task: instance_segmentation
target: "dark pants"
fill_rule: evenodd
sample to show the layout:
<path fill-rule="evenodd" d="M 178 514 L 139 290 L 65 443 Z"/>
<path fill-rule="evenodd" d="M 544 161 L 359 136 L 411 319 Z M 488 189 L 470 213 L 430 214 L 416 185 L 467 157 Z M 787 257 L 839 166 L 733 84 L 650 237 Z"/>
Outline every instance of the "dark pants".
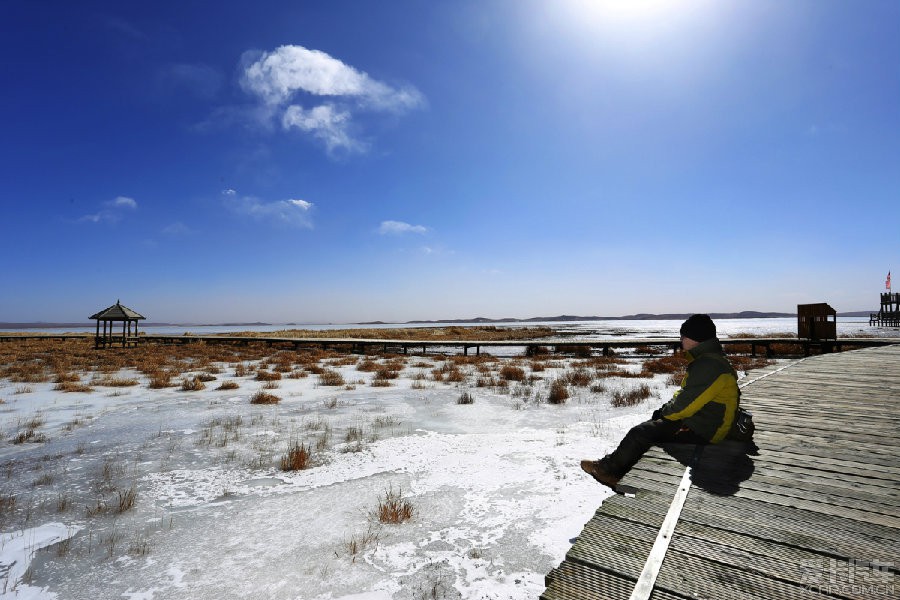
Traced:
<path fill-rule="evenodd" d="M 705 444 L 709 442 L 684 426 L 683 422 L 663 419 L 645 421 L 632 428 L 626 435 L 615 451 L 601 460 L 605 467 L 611 474 L 621 478 L 639 461 L 643 454 L 653 446 L 668 443 Z"/>

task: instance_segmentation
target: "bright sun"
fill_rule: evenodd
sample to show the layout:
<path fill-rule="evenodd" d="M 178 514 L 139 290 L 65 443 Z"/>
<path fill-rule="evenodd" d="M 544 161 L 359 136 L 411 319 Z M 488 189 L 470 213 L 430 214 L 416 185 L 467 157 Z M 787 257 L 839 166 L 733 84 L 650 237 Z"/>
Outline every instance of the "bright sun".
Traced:
<path fill-rule="evenodd" d="M 636 20 L 658 18 L 666 14 L 673 13 L 679 8 L 679 0 L 567 0 L 566 4 L 572 12 L 588 19 L 615 20 Z M 682 8 L 685 3 L 681 3 Z"/>

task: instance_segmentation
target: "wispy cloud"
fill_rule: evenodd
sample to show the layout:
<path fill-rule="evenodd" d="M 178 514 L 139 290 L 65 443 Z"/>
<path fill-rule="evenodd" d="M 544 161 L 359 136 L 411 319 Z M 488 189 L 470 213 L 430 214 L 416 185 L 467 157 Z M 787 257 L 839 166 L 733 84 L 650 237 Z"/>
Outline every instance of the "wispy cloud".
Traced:
<path fill-rule="evenodd" d="M 137 209 L 137 202 L 132 198 L 124 196 L 119 196 L 107 203 L 107 206 L 114 208 Z"/>
<path fill-rule="evenodd" d="M 257 117 L 264 120 L 279 119 L 284 130 L 295 129 L 311 135 L 324 143 L 330 155 L 339 150 L 353 153 L 365 152 L 369 146 L 355 137 L 352 131 L 353 117 L 360 112 L 385 112 L 400 114 L 425 106 L 424 96 L 413 86 L 396 87 L 377 80 L 324 52 L 297 45 L 283 45 L 268 53 L 250 52 L 244 54 L 241 87 L 259 100 L 263 109 L 256 112 Z M 302 106 L 303 99 L 314 106 Z"/>
<path fill-rule="evenodd" d="M 130 197 L 124 196 L 119 196 L 109 201 L 104 202 L 102 208 L 95 213 L 82 216 L 77 220 L 80 222 L 103 223 L 113 224 L 119 222 L 127 212 L 135 210 L 139 207 L 136 200 Z"/>
<path fill-rule="evenodd" d="M 428 233 L 428 228 L 422 225 L 414 225 L 401 221 L 387 220 L 381 222 L 378 231 L 379 234 L 384 235 L 399 235 L 408 233 L 423 234 Z"/>
<path fill-rule="evenodd" d="M 313 208 L 313 203 L 300 199 L 293 199 L 265 202 L 258 198 L 250 196 L 240 196 L 233 190 L 224 190 L 223 194 L 225 207 L 234 214 L 249 217 L 256 221 L 281 226 L 296 228 L 312 228 L 311 212 Z"/>
<path fill-rule="evenodd" d="M 162 233 L 168 236 L 175 236 L 186 235 L 191 233 L 191 229 L 186 225 L 180 221 L 176 221 L 163 228 Z"/>
<path fill-rule="evenodd" d="M 181 63 L 168 66 L 158 74 L 158 84 L 162 93 L 170 95 L 181 95 L 185 92 L 202 99 L 210 99 L 215 97 L 223 86 L 225 79 L 222 73 L 217 69 L 211 66 L 203 64 L 189 64 Z"/>
<path fill-rule="evenodd" d="M 111 15 L 103 15 L 98 17 L 102 24 L 109 29 L 114 30 L 127 37 L 137 41 L 144 41 L 148 40 L 150 36 L 142 30 L 137 27 L 129 21 L 119 17 Z"/>
<path fill-rule="evenodd" d="M 339 149 L 355 152 L 362 152 L 366 150 L 368 145 L 353 138 L 348 131 L 351 117 L 350 112 L 325 104 L 307 110 L 295 105 L 289 106 L 286 110 L 282 119 L 282 123 L 285 129 L 294 127 L 310 134 L 314 137 L 324 142 L 327 150 L 331 153 Z"/>

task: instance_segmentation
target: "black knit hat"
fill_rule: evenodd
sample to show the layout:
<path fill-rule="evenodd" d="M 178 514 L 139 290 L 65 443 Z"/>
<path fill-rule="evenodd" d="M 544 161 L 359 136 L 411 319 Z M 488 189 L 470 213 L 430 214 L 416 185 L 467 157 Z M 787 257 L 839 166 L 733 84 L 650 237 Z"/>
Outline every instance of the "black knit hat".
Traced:
<path fill-rule="evenodd" d="M 680 334 L 683 336 L 698 342 L 702 342 L 716 337 L 716 326 L 708 314 L 694 314 L 683 323 L 680 329 Z"/>

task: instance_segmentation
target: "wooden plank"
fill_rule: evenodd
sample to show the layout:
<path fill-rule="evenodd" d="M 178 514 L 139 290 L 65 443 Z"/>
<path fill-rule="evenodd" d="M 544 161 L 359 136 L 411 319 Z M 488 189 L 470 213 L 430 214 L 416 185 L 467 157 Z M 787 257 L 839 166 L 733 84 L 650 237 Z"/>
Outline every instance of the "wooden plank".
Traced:
<path fill-rule="evenodd" d="M 874 506 L 874 510 L 889 514 L 900 513 L 900 498 L 896 487 L 881 488 L 855 485 L 832 485 L 843 483 L 838 480 L 803 476 L 794 471 L 777 469 L 756 469 L 753 473 L 751 480 L 746 483 L 735 479 L 730 480 L 720 477 L 716 471 L 704 475 L 703 464 L 697 466 L 699 476 L 717 480 L 727 485 L 736 485 L 748 489 L 765 491 L 773 488 L 778 493 L 784 493 L 778 490 L 794 489 L 803 497 L 811 495 L 824 498 L 836 498 L 838 503 L 844 502 L 857 503 Z M 668 474 L 664 471 L 661 473 L 648 464 L 647 471 L 652 479 L 657 479 L 658 475 Z"/>
<path fill-rule="evenodd" d="M 800 511 L 770 513 L 766 511 L 750 515 L 744 512 L 720 508 L 715 513 L 687 507 L 682 512 L 680 524 L 694 524 L 708 527 L 712 530 L 742 534 L 760 541 L 778 544 L 829 556 L 864 557 L 883 562 L 892 562 L 896 556 L 897 540 L 880 538 L 848 528 L 841 522 L 836 527 L 821 523 Z M 643 504 L 619 505 L 607 508 L 606 515 L 616 518 L 650 524 L 653 519 L 663 519 L 664 507 Z"/>
<path fill-rule="evenodd" d="M 729 498 L 743 498 L 780 506 L 791 506 L 862 522 L 869 522 L 893 528 L 900 528 L 900 520 L 897 510 L 886 506 L 860 502 L 855 502 L 853 506 L 848 506 L 843 498 L 826 494 L 816 495 L 791 488 L 767 489 L 744 482 Z M 645 471 L 639 484 L 630 479 L 627 483 L 640 489 L 648 488 L 660 491 L 670 487 L 664 478 L 650 471 Z"/>
<path fill-rule="evenodd" d="M 564 562 L 550 573 L 547 590 L 539 597 L 544 600 L 596 600 L 606 598 L 627 598 L 634 585 L 634 581 L 615 574 L 575 562 Z M 676 594 L 656 589 L 653 593 L 650 600 L 688 600 L 689 596 Z"/>

